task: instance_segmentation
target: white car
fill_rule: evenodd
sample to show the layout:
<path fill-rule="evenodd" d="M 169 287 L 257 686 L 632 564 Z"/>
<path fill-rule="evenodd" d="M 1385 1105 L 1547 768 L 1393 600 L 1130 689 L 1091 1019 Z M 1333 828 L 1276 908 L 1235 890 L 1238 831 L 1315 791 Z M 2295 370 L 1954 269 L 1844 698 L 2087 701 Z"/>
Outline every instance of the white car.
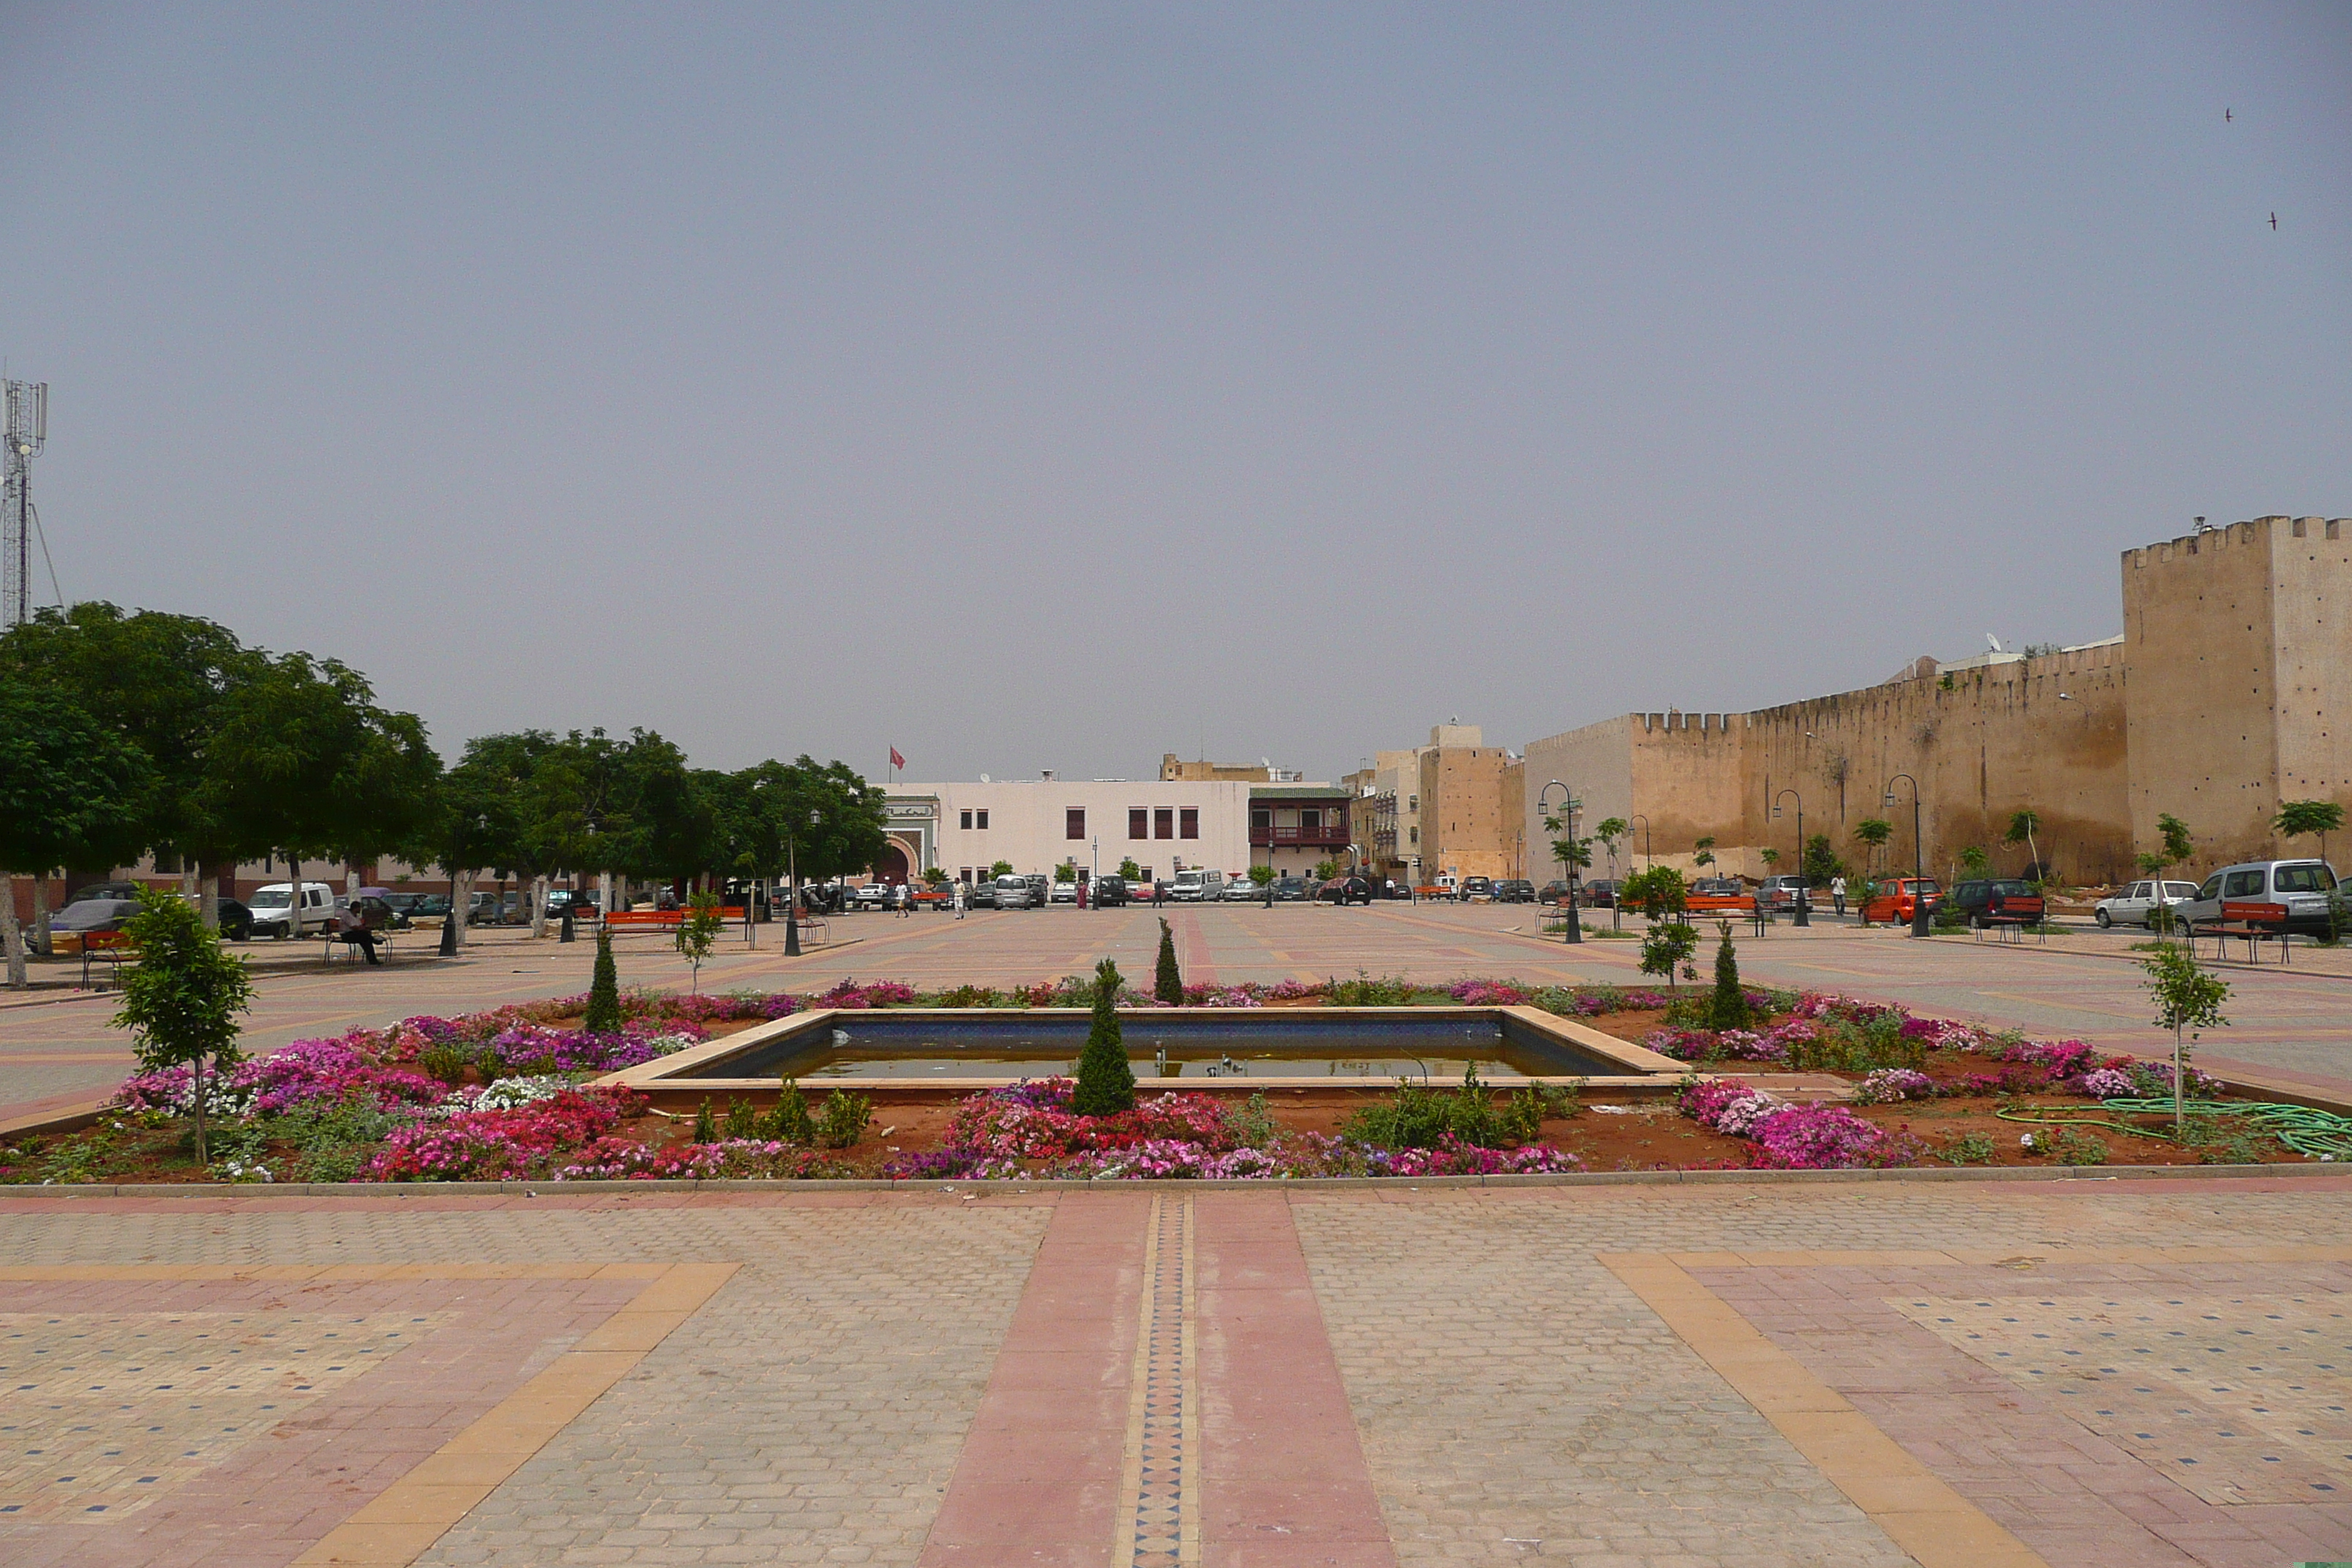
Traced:
<path fill-rule="evenodd" d="M 856 889 L 856 902 L 860 909 L 885 909 L 890 906 L 892 889 L 888 884 L 877 882 L 865 885 Z"/>
<path fill-rule="evenodd" d="M 1001 910 L 1024 910 L 1033 907 L 1033 889 L 1027 878 L 1014 873 L 996 878 L 994 885 L 997 908 Z"/>
<path fill-rule="evenodd" d="M 2117 924 L 2147 926 L 2159 901 L 2168 907 L 2182 904 L 2196 898 L 2198 888 L 2194 882 L 2145 880 L 2133 883 L 2114 896 L 2099 900 L 2093 910 L 2095 923 L 2103 929 Z"/>
<path fill-rule="evenodd" d="M 292 883 L 261 886 L 247 901 L 253 916 L 253 934 L 257 937 L 285 938 L 292 928 Z M 327 884 L 304 881 L 301 886 L 301 922 L 305 933 L 323 934 L 341 928 L 346 919 L 345 899 L 333 893 Z"/>

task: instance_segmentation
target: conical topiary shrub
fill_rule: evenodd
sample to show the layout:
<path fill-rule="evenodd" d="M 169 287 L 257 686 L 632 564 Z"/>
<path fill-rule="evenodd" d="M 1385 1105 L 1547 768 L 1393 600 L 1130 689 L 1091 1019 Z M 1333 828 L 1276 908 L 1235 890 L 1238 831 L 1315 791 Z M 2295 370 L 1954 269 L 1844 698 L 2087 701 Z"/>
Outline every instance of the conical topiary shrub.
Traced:
<path fill-rule="evenodd" d="M 1098 963 L 1089 1036 L 1079 1061 L 1071 1108 L 1075 1114 L 1089 1116 L 1108 1115 L 1131 1109 L 1135 1102 L 1135 1079 L 1125 1051 L 1117 1005 L 1121 978 L 1113 962 L 1107 959 Z"/>
<path fill-rule="evenodd" d="M 1721 937 L 1715 964 L 1715 987 L 1710 1002 L 1708 1024 L 1715 1030 L 1747 1029 L 1752 1019 L 1740 979 L 1728 921 L 1717 922 Z"/>
<path fill-rule="evenodd" d="M 616 969 L 609 931 L 600 931 L 597 939 L 597 951 L 583 1026 L 587 1032 L 604 1034 L 620 1032 L 623 1021 L 618 993 Z"/>
<path fill-rule="evenodd" d="M 1171 1005 L 1181 1005 L 1183 1002 L 1183 984 L 1176 956 L 1171 927 L 1165 918 L 1160 920 L 1161 931 L 1153 994 L 1158 1001 Z"/>

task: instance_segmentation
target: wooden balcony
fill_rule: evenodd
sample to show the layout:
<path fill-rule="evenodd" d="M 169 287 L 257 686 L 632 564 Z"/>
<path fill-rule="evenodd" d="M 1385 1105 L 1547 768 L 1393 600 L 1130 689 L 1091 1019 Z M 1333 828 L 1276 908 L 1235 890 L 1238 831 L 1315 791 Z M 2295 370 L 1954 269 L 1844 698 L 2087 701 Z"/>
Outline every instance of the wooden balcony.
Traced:
<path fill-rule="evenodd" d="M 1253 826 L 1250 831 L 1250 842 L 1253 847 L 1288 847 L 1345 848 L 1351 841 L 1347 826 L 1340 824 L 1315 827 L 1280 826 Z"/>

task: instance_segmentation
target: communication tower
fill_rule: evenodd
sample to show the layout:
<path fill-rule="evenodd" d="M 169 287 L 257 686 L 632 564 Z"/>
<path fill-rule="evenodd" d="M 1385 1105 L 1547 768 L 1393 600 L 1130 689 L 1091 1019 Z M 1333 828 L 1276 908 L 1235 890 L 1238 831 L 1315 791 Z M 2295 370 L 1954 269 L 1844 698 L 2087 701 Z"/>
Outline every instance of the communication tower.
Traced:
<path fill-rule="evenodd" d="M 0 494 L 0 524 L 5 561 L 0 563 L 0 629 L 30 620 L 30 550 L 37 521 L 28 493 L 32 458 L 40 453 L 46 441 L 47 384 L 7 380 L 5 384 L 6 452 L 5 494 Z"/>

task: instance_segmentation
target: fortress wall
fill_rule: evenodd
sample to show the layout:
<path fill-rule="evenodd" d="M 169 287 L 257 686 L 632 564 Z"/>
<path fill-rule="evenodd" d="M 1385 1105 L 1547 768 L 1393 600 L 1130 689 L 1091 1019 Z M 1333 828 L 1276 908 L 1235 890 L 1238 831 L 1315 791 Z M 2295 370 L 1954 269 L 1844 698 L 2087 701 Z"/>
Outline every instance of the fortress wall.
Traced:
<path fill-rule="evenodd" d="M 2332 799 L 2352 815 L 2352 520 L 2308 517 L 2276 521 L 2272 541 L 2273 580 L 2273 660 L 2278 688 L 2278 793 L 2282 800 Z M 2302 842 L 2280 847 L 2281 854 L 2315 852 L 2315 844 Z"/>

